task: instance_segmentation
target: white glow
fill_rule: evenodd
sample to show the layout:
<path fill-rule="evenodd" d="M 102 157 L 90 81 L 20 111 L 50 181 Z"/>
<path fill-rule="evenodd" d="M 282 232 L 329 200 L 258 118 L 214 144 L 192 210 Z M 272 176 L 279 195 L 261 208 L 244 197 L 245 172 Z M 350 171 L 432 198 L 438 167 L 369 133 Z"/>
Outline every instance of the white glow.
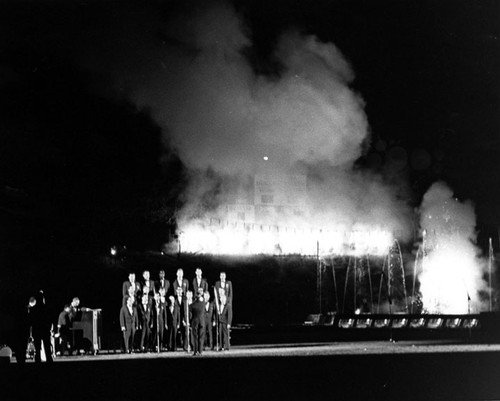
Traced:
<path fill-rule="evenodd" d="M 377 228 L 352 231 L 345 231 L 338 229 L 323 230 L 307 228 L 286 228 L 278 226 L 254 224 L 250 225 L 239 222 L 225 222 L 214 224 L 189 223 L 189 225 L 182 227 L 182 233 L 180 237 L 181 245 L 184 252 L 193 253 L 234 255 L 254 255 L 258 254 L 275 255 L 286 254 L 316 255 L 319 250 L 320 255 L 332 254 L 341 255 L 385 255 L 393 241 L 393 237 L 390 233 Z"/>
<path fill-rule="evenodd" d="M 423 270 L 419 277 L 423 305 L 428 313 L 450 313 L 465 314 L 471 312 L 470 308 L 474 305 L 474 310 L 478 297 L 478 290 L 481 285 L 481 269 L 471 246 L 466 246 L 456 237 L 454 240 L 448 239 L 441 240 L 439 245 L 435 246 L 424 260 L 423 265 Z"/>
<path fill-rule="evenodd" d="M 476 222 L 473 206 L 470 202 L 460 202 L 452 197 L 452 191 L 443 183 L 434 183 L 424 197 L 421 209 L 421 225 L 423 232 L 423 251 L 424 256 L 421 263 L 421 271 L 418 277 L 420 284 L 420 292 L 424 311 L 431 313 L 452 313 L 463 314 L 480 312 L 485 306 L 480 294 L 489 287 L 483 278 L 486 262 L 475 244 L 476 238 L 475 226 Z"/>

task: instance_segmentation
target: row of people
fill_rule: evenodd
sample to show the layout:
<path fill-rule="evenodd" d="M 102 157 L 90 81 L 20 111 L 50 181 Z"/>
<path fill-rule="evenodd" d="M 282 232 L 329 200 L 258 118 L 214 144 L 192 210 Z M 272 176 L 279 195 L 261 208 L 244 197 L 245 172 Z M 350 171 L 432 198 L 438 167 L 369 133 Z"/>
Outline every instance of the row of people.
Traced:
<path fill-rule="evenodd" d="M 186 351 L 194 350 L 194 355 L 201 354 L 205 348 L 229 350 L 229 334 L 232 321 L 232 306 L 224 289 L 215 290 L 215 301 L 210 301 L 210 292 L 199 287 L 193 300 L 193 292 L 188 290 L 185 294 L 180 286 L 176 290 L 176 296 L 170 295 L 167 302 L 163 289 L 155 294 L 152 303 L 150 297 L 146 292 L 142 296 L 140 302 L 136 307 L 134 297 L 127 297 L 125 302 L 120 311 L 120 323 L 123 336 L 125 351 L 129 353 L 138 348 L 142 351 L 163 350 L 176 351 L 179 347 Z"/>
<path fill-rule="evenodd" d="M 122 294 L 123 300 L 122 305 L 125 305 L 126 299 L 132 296 L 135 300 L 135 304 L 146 293 L 151 299 L 157 294 L 163 293 L 163 296 L 167 297 L 171 295 L 176 296 L 178 288 L 181 288 L 185 297 L 190 288 L 196 295 L 201 288 L 204 292 L 208 292 L 209 288 L 208 281 L 202 275 L 202 268 L 197 268 L 195 272 L 195 276 L 192 281 L 192 286 L 189 285 L 189 281 L 184 276 L 183 268 L 179 268 L 176 273 L 176 277 L 171 286 L 170 280 L 166 279 L 164 270 L 159 270 L 158 280 L 151 279 L 149 270 L 145 270 L 142 274 L 143 279 L 139 282 L 134 272 L 130 272 L 127 280 L 122 284 Z M 220 272 L 220 278 L 214 285 L 216 291 L 215 294 L 218 294 L 220 289 L 224 290 L 228 302 L 232 304 L 233 294 L 232 283 L 226 279 L 226 272 Z"/>

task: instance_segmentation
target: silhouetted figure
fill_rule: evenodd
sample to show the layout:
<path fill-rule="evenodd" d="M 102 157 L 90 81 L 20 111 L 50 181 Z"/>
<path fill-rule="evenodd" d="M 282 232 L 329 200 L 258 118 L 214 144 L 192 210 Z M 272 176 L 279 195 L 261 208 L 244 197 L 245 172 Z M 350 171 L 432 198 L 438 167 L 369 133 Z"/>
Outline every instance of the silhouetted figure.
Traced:
<path fill-rule="evenodd" d="M 193 347 L 193 355 L 201 355 L 202 353 L 204 343 L 205 323 L 205 304 L 203 296 L 203 289 L 200 288 L 197 296 L 195 301 L 189 306 L 189 309 L 191 316 L 192 341 Z"/>
<path fill-rule="evenodd" d="M 36 302 L 34 297 L 31 297 L 29 305 L 17 305 L 16 309 L 13 314 L 14 318 L 14 326 L 10 336 L 11 340 L 7 343 L 12 344 L 12 349 L 15 355 L 17 363 L 25 363 L 26 359 L 27 344 L 30 336 L 30 318 L 29 314 L 31 309 L 30 303 L 34 304 Z"/>
<path fill-rule="evenodd" d="M 35 298 L 36 299 L 36 303 L 30 312 L 32 335 L 36 350 L 35 357 L 35 362 L 41 362 L 41 348 L 43 343 L 43 345 L 47 362 L 53 362 L 52 356 L 50 338 L 51 323 L 47 313 L 43 291 L 40 291 Z"/>

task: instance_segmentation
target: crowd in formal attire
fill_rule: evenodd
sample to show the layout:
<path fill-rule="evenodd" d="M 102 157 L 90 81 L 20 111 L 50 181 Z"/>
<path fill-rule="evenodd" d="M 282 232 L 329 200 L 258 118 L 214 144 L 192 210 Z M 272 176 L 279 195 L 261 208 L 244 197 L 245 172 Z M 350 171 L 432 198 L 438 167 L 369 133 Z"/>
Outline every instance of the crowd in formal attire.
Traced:
<path fill-rule="evenodd" d="M 226 273 L 221 271 L 219 280 L 211 287 L 203 276 L 201 268 L 197 268 L 191 284 L 184 276 L 183 269 L 179 268 L 172 283 L 165 277 L 165 270 L 160 271 L 156 280 L 151 279 L 149 270 L 142 272 L 142 280 L 137 282 L 135 272 L 130 272 L 127 280 L 122 284 L 122 305 L 119 317 L 121 330 L 123 334 L 123 344 L 125 352 L 155 352 L 184 350 L 200 356 L 204 350 L 230 350 L 230 330 L 232 322 L 232 306 L 233 294 L 232 283 L 226 279 Z"/>
<path fill-rule="evenodd" d="M 225 272 L 221 272 L 219 280 L 211 286 L 203 276 L 201 268 L 197 268 L 191 283 L 184 276 L 183 268 L 177 270 L 175 279 L 171 282 L 165 277 L 165 271 L 161 270 L 154 281 L 147 270 L 142 273 L 142 280 L 138 281 L 132 271 L 122 286 L 122 305 L 119 316 L 120 327 L 123 335 L 123 346 L 126 353 L 138 352 L 187 351 L 200 356 L 204 350 L 230 350 L 230 332 L 233 314 L 233 291 L 231 281 L 227 280 Z M 43 291 L 39 291 L 36 295 L 30 298 L 19 324 L 19 334 L 14 345 L 17 360 L 23 363 L 27 357 L 39 362 L 44 358 L 49 363 L 57 356 L 86 353 L 84 344 L 75 333 L 74 324 L 81 321 L 82 313 L 93 310 L 80 306 L 80 298 L 74 297 L 58 315 L 57 325 L 53 324 L 48 314 Z"/>

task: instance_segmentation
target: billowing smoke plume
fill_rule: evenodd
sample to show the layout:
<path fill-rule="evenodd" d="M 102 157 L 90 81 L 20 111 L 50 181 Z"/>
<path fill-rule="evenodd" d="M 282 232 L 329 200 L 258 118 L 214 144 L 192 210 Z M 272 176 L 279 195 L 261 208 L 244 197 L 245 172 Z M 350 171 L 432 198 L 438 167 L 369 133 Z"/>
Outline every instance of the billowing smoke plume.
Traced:
<path fill-rule="evenodd" d="M 354 169 L 354 164 L 369 142 L 369 131 L 362 98 L 349 87 L 354 77 L 352 68 L 334 44 L 321 42 L 313 36 L 303 36 L 296 32 L 287 32 L 279 39 L 273 57 L 281 67 L 273 76 L 256 74 L 244 51 L 252 45 L 242 21 L 230 6 L 217 5 L 200 10 L 196 14 L 172 20 L 162 26 L 162 44 L 156 47 L 147 42 L 136 52 L 129 50 L 121 72 L 117 74 L 117 83 L 140 108 L 146 107 L 164 128 L 166 143 L 175 150 L 192 174 L 191 185 L 186 192 L 185 206 L 177 217 L 181 230 L 195 220 L 201 221 L 209 219 L 230 220 L 227 204 L 237 205 L 235 211 L 246 212 L 245 221 L 275 225 L 282 233 L 285 227 L 314 227 L 346 233 L 355 231 L 376 232 L 384 230 L 404 237 L 407 233 L 408 209 L 380 176 Z M 243 205 L 260 203 L 261 209 L 245 210 Z M 283 212 L 274 213 L 284 208 L 291 211 L 284 218 Z"/>
<path fill-rule="evenodd" d="M 476 245 L 476 221 L 474 208 L 470 201 L 462 202 L 453 197 L 453 192 L 443 182 L 437 182 L 431 186 L 425 195 L 420 209 L 421 219 L 421 228 L 423 232 L 423 248 L 424 254 L 418 279 L 420 283 L 420 290 L 424 309 L 429 312 L 454 313 L 471 313 L 485 310 L 482 299 L 488 286 L 484 280 L 487 264 Z"/>

